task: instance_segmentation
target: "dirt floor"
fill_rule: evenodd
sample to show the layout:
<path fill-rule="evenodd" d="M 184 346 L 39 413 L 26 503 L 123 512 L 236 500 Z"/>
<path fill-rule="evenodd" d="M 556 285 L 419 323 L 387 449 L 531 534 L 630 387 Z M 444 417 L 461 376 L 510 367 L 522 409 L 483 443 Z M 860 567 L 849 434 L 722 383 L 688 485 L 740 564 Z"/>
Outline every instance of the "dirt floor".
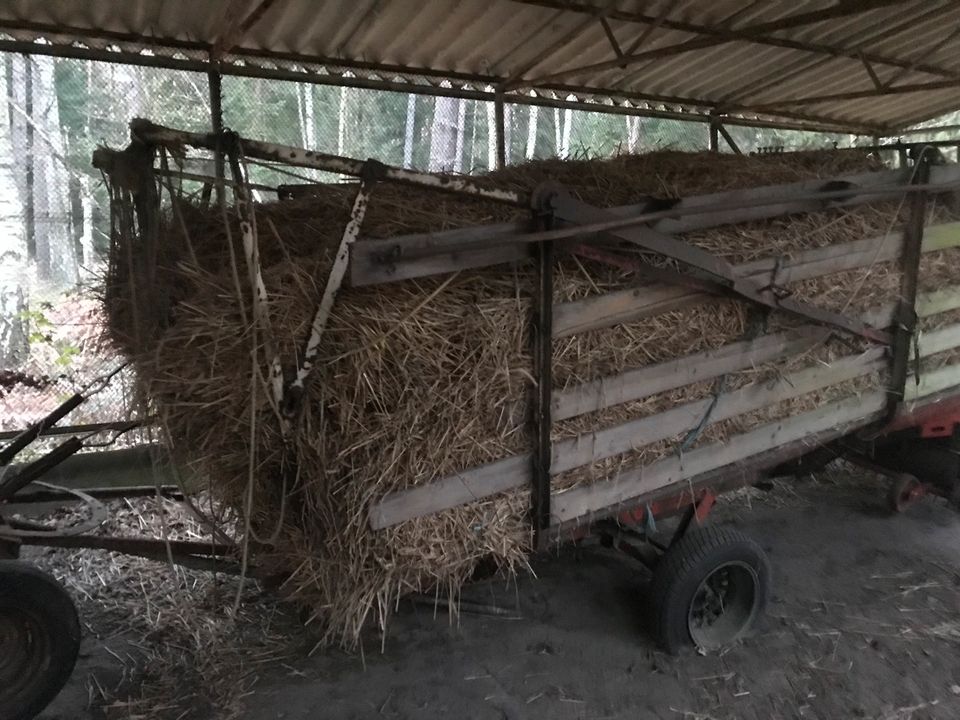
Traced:
<path fill-rule="evenodd" d="M 41 717 L 47 720 L 162 717 L 275 719 L 436 718 L 529 720 L 670 718 L 674 720 L 812 718 L 872 718 L 890 720 L 960 717 L 960 514 L 938 499 L 924 499 L 901 516 L 891 517 L 884 507 L 885 483 L 874 476 L 834 469 L 815 482 L 777 483 L 771 492 L 750 491 L 723 501 L 711 522 L 735 525 L 755 538 L 768 552 L 774 568 L 773 600 L 757 634 L 727 652 L 676 658 L 657 652 L 643 623 L 647 574 L 629 557 L 596 545 L 567 549 L 534 563 L 537 578 L 521 577 L 518 582 L 490 581 L 469 587 L 463 599 L 498 605 L 503 616 L 462 615 L 455 623 L 427 602 L 402 604 L 381 650 L 380 636 L 371 631 L 361 656 L 328 651 L 310 656 L 311 639 L 292 614 L 254 586 L 241 589 L 237 616 L 229 620 L 222 609 L 238 597 L 235 580 L 214 580 L 136 561 L 95 563 L 56 553 L 38 558 L 64 576 L 77 597 L 88 633 L 71 683 Z M 130 508 L 139 523 L 150 525 L 152 518 Z"/>

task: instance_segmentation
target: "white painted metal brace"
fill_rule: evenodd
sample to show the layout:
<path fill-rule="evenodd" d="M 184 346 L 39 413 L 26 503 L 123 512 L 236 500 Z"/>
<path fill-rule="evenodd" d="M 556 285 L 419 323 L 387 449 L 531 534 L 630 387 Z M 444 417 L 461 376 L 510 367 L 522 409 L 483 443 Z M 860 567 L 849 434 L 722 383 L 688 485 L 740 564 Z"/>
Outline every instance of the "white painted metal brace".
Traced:
<path fill-rule="evenodd" d="M 474 178 L 423 172 L 391 166 L 374 160 L 365 161 L 289 146 L 243 138 L 238 138 L 247 157 L 270 161 L 277 161 L 288 165 L 314 168 L 333 173 L 358 177 L 374 174 L 380 179 L 408 184 L 426 188 L 468 195 L 525 207 L 529 207 L 529 198 L 526 193 L 487 186 Z M 173 149 L 182 149 L 185 145 L 216 150 L 216 135 L 190 132 L 162 126 L 138 117 L 130 122 L 131 137 L 150 144 L 163 145 Z"/>
<path fill-rule="evenodd" d="M 253 304 L 253 319 L 255 324 L 263 329 L 265 337 L 264 343 L 266 352 L 270 358 L 269 369 L 269 381 L 274 401 L 278 410 L 282 407 L 284 388 L 282 368 L 278 348 L 274 340 L 268 310 L 268 297 L 262 273 L 253 207 L 246 182 L 246 178 L 241 168 L 242 152 L 238 145 L 231 153 L 231 165 L 234 178 L 234 190 L 244 251 L 251 285 L 254 289 Z"/>
<path fill-rule="evenodd" d="M 349 262 L 351 247 L 358 237 L 367 208 L 372 187 L 372 181 L 363 178 L 354 202 L 350 219 L 346 225 L 330 272 L 324 292 L 316 311 L 311 326 L 311 331 L 297 375 L 287 391 L 286 400 L 283 406 L 283 413 L 288 418 L 294 417 L 298 411 L 307 378 L 312 370 L 336 297 L 342 285 Z"/>

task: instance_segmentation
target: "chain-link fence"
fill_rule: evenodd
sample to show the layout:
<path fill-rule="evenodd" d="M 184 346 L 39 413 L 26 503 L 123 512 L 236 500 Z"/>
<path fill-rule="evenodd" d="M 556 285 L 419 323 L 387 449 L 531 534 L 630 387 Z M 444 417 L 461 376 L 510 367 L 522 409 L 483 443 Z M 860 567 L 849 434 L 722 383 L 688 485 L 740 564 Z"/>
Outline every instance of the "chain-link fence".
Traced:
<path fill-rule="evenodd" d="M 96 296 L 109 239 L 109 210 L 106 189 L 89 162 L 97 145 L 120 147 L 128 143 L 128 119 L 139 116 L 182 129 L 208 132 L 212 125 L 208 82 L 204 74 L 73 59 L 1 54 L 7 111 L 0 117 L 0 431 L 13 431 L 43 416 L 77 388 L 116 367 L 120 360 L 101 343 L 102 321 Z M 224 77 L 222 99 L 224 124 L 242 135 L 423 170 L 476 174 L 496 166 L 495 108 L 492 102 L 250 78 Z M 504 114 L 507 163 L 547 158 L 593 158 L 663 149 L 694 151 L 708 149 L 709 127 L 702 123 L 525 105 L 506 104 Z M 766 146 L 817 146 L 850 145 L 854 137 L 730 127 L 730 133 L 745 152 Z M 120 376 L 103 392 L 70 415 L 64 422 L 78 424 L 116 421 L 128 416 L 129 379 Z M 251 181 L 267 186 L 334 179 L 316 171 L 259 166 L 251 169 Z M 210 175 L 209 159 L 197 157 L 198 173 Z M 262 191 L 259 198 L 269 202 L 277 197 Z"/>

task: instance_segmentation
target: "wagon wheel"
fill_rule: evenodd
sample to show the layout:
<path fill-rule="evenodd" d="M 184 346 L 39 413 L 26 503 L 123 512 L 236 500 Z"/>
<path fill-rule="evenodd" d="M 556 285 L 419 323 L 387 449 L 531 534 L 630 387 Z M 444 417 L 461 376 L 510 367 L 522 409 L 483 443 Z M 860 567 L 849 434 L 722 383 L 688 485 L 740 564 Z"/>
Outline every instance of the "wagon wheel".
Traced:
<path fill-rule="evenodd" d="M 766 555 L 758 545 L 740 532 L 726 528 L 708 527 L 689 533 L 667 550 L 655 570 L 651 591 L 654 615 L 654 629 L 658 642 L 666 651 L 675 654 L 693 646 L 706 650 L 716 649 L 730 644 L 745 636 L 752 628 L 764 609 L 768 598 L 770 570 Z"/>
<path fill-rule="evenodd" d="M 921 482 L 914 475 L 903 474 L 896 479 L 890 487 L 888 494 L 888 505 L 891 511 L 895 513 L 899 513 L 903 512 L 918 499 L 924 495 L 925 491 Z"/>
<path fill-rule="evenodd" d="M 24 563 L 15 561 L 0 561 L 0 717 L 11 720 L 28 720 L 38 714 L 56 696 L 71 674 L 80 645 L 80 628 L 75 606 L 63 587 L 49 575 Z"/>

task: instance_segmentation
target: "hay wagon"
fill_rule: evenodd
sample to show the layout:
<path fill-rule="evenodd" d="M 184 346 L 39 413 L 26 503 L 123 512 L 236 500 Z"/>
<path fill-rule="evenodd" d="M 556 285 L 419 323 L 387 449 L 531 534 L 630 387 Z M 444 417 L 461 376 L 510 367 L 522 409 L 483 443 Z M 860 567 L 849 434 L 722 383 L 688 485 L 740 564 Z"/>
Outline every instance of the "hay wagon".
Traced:
<path fill-rule="evenodd" d="M 499 518 L 485 503 L 508 495 L 522 500 L 521 520 L 532 538 L 524 552 L 591 536 L 622 549 L 653 570 L 653 626 L 661 645 L 673 652 L 694 644 L 707 650 L 731 643 L 748 631 L 765 606 L 770 568 L 761 548 L 738 531 L 702 526 L 718 494 L 774 474 L 804 471 L 842 455 L 891 477 L 890 504 L 896 511 L 928 491 L 957 500 L 958 458 L 954 445 L 960 420 L 960 368 L 951 352 L 960 345 L 960 324 L 941 324 L 920 334 L 921 322 L 960 310 L 960 286 L 945 283 L 922 290 L 922 259 L 960 247 L 960 222 L 929 222 L 931 203 L 950 204 L 960 182 L 960 166 L 938 163 L 936 153 L 918 147 L 914 163 L 888 169 L 681 197 L 636 197 L 631 205 L 602 208 L 578 198 L 557 181 L 521 191 L 490 180 L 424 173 L 222 134 L 189 133 L 138 120 L 131 124 L 133 144 L 124 152 L 100 152 L 94 161 L 108 176 L 116 205 L 115 230 L 134 233 L 144 254 L 158 247 L 146 234 L 156 225 L 145 208 L 159 205 L 163 189 L 172 190 L 168 160 L 199 147 L 227 160 L 203 192 L 232 187 L 252 325 L 271 334 L 270 295 L 243 158 L 358 177 L 358 184 L 336 186 L 351 193 L 350 215 L 317 282 L 317 297 L 293 362 L 281 358 L 281 342 L 265 342 L 261 353 L 264 403 L 275 419 L 274 436 L 292 444 L 305 412 L 340 293 L 494 267 L 529 268 L 525 332 L 529 400 L 523 422 L 530 431 L 518 448 L 493 459 L 368 493 L 361 514 L 364 537 L 398 536 L 435 516 L 479 506 L 490 524 Z M 58 585 L 11 559 L 1 569 L 16 576 L 16 592 L 0 597 L 1 705 L 27 716 L 61 686 L 72 665 L 78 634 L 73 606 Z M 555 380 L 556 346 L 576 336 L 669 313 L 666 323 L 720 301 L 743 307 L 750 326 L 736 341 L 559 387 Z M 677 236 L 724 226 L 849 209 L 879 199 L 899 201 L 907 213 L 891 233 L 735 263 Z M 371 239 L 364 236 L 364 218 L 380 187 L 395 185 L 513 208 L 512 220 Z M 221 567 L 237 552 L 235 546 L 93 536 L 96 514 L 79 535 L 48 532 L 6 515 L 0 530 L 0 549 L 14 558 L 20 545 L 103 548 L 201 566 Z M 833 274 L 870 270 L 882 262 L 897 267 L 894 296 L 865 312 L 845 312 L 811 301 L 793 288 Z M 61 499 L 60 490 L 27 487 L 82 445 L 76 439 L 3 479 L 0 500 L 20 503 Z M 557 271 L 566 257 L 612 269 L 630 282 L 557 302 Z M 10 443 L 0 456 L 4 465 L 66 413 L 60 410 Z M 814 359 L 798 366 L 777 365 L 774 373 L 730 387 L 725 378 L 800 356 Z M 656 444 L 661 450 L 631 465 L 610 465 L 609 460 Z M 108 496 L 157 492 L 155 488 L 79 493 L 92 507 Z M 558 477 L 594 465 L 603 476 L 558 486 Z M 285 194 L 309 199 L 327 186 L 286 187 Z M 710 429 L 737 418 L 745 424 L 716 440 Z M 633 407 L 627 418 L 603 426 L 602 412 Z M 582 422 L 574 436 L 558 438 L 557 426 L 570 421 Z M 708 389 L 694 400 L 675 394 L 697 384 Z M 158 155 L 166 172 L 158 186 L 153 169 Z M 656 523 L 680 515 L 668 534 Z M 655 397 L 665 400 L 651 411 L 643 402 Z M 771 330 L 771 317 L 789 319 Z M 817 355 L 832 342 L 830 356 Z"/>

